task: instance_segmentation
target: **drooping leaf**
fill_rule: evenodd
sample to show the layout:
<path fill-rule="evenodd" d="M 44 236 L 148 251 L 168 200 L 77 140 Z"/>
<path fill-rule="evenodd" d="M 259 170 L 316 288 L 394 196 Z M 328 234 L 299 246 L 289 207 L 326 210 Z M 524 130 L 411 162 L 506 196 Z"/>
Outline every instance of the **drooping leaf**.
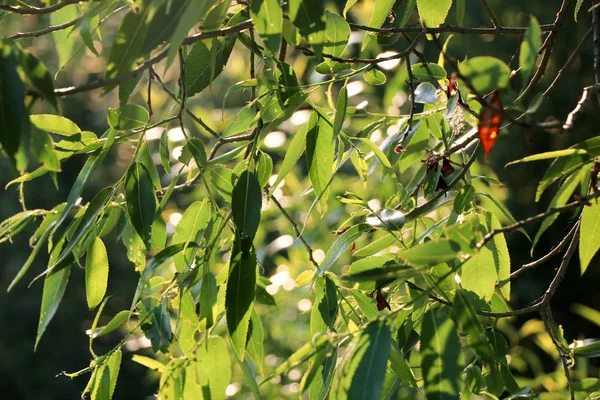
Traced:
<path fill-rule="evenodd" d="M 327 196 L 326 189 L 332 173 L 333 160 L 334 156 L 333 130 L 331 125 L 315 111 L 311 115 L 308 125 L 306 140 L 307 158 L 307 162 L 309 170 L 309 176 L 314 189 L 317 195 L 322 195 L 322 199 L 326 200 Z"/>
<path fill-rule="evenodd" d="M 36 338 L 34 349 L 35 350 L 45 330 L 57 311 L 65 291 L 69 278 L 71 267 L 67 266 L 65 267 L 56 269 L 47 274 L 45 278 L 42 299 L 40 315 Z"/>
<path fill-rule="evenodd" d="M 339 90 L 337 101 L 335 115 L 333 125 L 333 137 L 336 138 L 342 130 L 343 125 L 345 121 L 346 110 L 348 101 L 347 89 L 345 85 Z"/>
<path fill-rule="evenodd" d="M 229 277 L 227 283 L 226 299 L 225 303 L 228 329 L 234 349 L 239 359 L 243 361 L 245 352 L 247 334 L 255 296 L 256 276 L 257 272 L 256 267 L 256 255 L 252 244 L 249 249 L 243 249 L 242 238 L 236 237 L 229 264 Z"/>
<path fill-rule="evenodd" d="M 459 363 L 460 343 L 456 326 L 453 322 L 444 312 L 429 310 L 423 317 L 421 332 L 421 367 L 425 383 L 424 387 L 427 399 L 459 399 L 461 384 L 462 367 Z"/>
<path fill-rule="evenodd" d="M 483 95 L 497 89 L 501 89 L 508 86 L 511 72 L 511 69 L 502 61 L 496 58 L 488 56 L 477 56 L 469 59 L 459 64 L 459 69 L 462 75 L 470 82 L 473 87 L 479 94 Z"/>
<path fill-rule="evenodd" d="M 569 200 L 579 185 L 584 176 L 588 172 L 584 169 L 582 169 L 576 173 L 574 173 L 565 180 L 553 198 L 548 208 L 556 208 L 565 205 Z M 550 215 L 544 219 L 534 238 L 531 251 L 533 252 L 543 233 L 554 223 L 558 217 L 558 213 Z"/>
<path fill-rule="evenodd" d="M 386 81 L 386 77 L 384 73 L 376 69 L 370 69 L 370 70 L 364 73 L 363 77 L 365 81 L 371 85 L 376 86 L 383 85 Z"/>
<path fill-rule="evenodd" d="M 306 140 L 308 129 L 308 125 L 304 124 L 294 136 L 287 150 L 278 175 L 272 186 L 270 193 L 272 192 L 293 168 L 304 151 L 306 147 Z"/>
<path fill-rule="evenodd" d="M 212 2 L 205 0 L 191 0 L 184 6 L 180 6 L 185 8 L 182 14 L 178 19 L 178 22 L 170 41 L 170 45 L 167 57 L 167 68 L 170 66 L 189 31 L 200 21 L 210 7 Z"/>
<path fill-rule="evenodd" d="M 246 353 L 253 361 L 260 373 L 264 375 L 264 363 L 263 361 L 264 357 L 263 340 L 264 336 L 263 327 L 259 316 L 255 309 L 253 309 L 250 324 L 249 332 L 246 347 Z"/>
<path fill-rule="evenodd" d="M 204 41 L 198 41 L 192 48 L 186 59 L 186 67 L 187 65 L 186 75 L 187 95 L 190 97 L 200 92 L 211 84 L 214 78 L 218 76 L 221 72 L 228 59 L 234 44 L 235 37 L 231 38 L 219 39 L 212 40 L 212 49 L 209 49 Z M 214 64 L 211 62 L 211 54 L 215 53 Z"/>
<path fill-rule="evenodd" d="M 172 244 L 181 243 L 185 243 L 185 248 L 191 242 L 197 242 L 199 236 L 208 225 L 211 214 L 211 206 L 207 199 L 203 201 L 196 201 L 189 206 L 184 213 L 175 230 L 173 237 Z M 194 248 L 173 256 L 173 261 L 178 272 L 182 273 L 193 260 L 195 253 Z"/>
<path fill-rule="evenodd" d="M 315 292 L 316 294 L 313 308 L 311 309 L 310 322 L 311 335 L 318 333 L 326 333 L 328 329 L 333 329 L 333 325 L 336 317 L 338 304 L 336 285 L 326 274 L 317 279 L 316 283 Z"/>
<path fill-rule="evenodd" d="M 58 102 L 54 89 L 53 79 L 44 63 L 41 61 L 28 51 L 24 50 L 20 50 L 20 59 L 24 72 L 34 89 L 38 91 L 44 99 L 50 103 L 58 113 L 59 109 Z"/>
<path fill-rule="evenodd" d="M 324 9 L 324 5 L 322 1 L 318 0 L 290 0 L 288 3 L 288 11 L 290 19 L 297 28 L 301 36 L 306 38 L 315 51 L 315 55 L 319 57 L 322 51 L 325 37 L 326 25 Z"/>
<path fill-rule="evenodd" d="M 219 337 L 209 337 L 206 344 L 201 344 L 198 349 L 196 357 L 198 361 L 197 366 L 197 376 L 201 379 L 202 392 L 205 392 L 204 386 L 210 394 L 210 398 L 216 400 L 224 400 L 227 387 L 230 383 L 232 370 L 228 351 L 224 340 Z"/>
<path fill-rule="evenodd" d="M 427 27 L 436 27 L 443 23 L 445 20 L 452 3 L 452 0 L 417 0 L 417 7 L 421 20 L 425 23 Z"/>
<path fill-rule="evenodd" d="M 349 399 L 364 400 L 376 398 L 380 398 L 383 387 L 385 373 L 392 342 L 391 329 L 382 321 L 373 321 L 361 332 L 351 357 L 344 366 L 344 373 L 337 388 L 337 393 L 344 393 L 343 397 L 347 397 Z"/>
<path fill-rule="evenodd" d="M 474 200 L 475 190 L 472 185 L 466 183 L 460 190 L 454 202 L 454 212 L 460 214 L 468 210 L 471 206 Z"/>
<path fill-rule="evenodd" d="M 577 22 L 579 11 L 583 2 L 583 0 L 577 0 L 577 1 L 574 8 L 574 18 L 575 22 Z"/>
<path fill-rule="evenodd" d="M 63 69 L 67 63 L 71 58 L 74 45 L 77 38 L 73 28 L 69 28 L 62 30 L 56 30 L 51 33 L 53 37 L 58 57 L 58 63 L 59 71 Z M 75 19 L 79 16 L 79 13 L 77 5 L 68 5 L 50 13 L 50 24 L 54 26 L 63 24 L 71 21 Z"/>
<path fill-rule="evenodd" d="M 131 312 L 127 310 L 123 310 L 118 313 L 103 327 L 97 328 L 96 331 L 91 333 L 93 339 L 94 338 L 104 336 L 114 331 L 126 321 L 127 321 L 131 314 Z"/>
<path fill-rule="evenodd" d="M 600 248 L 600 204 L 597 199 L 592 201 L 592 205 L 584 207 L 582 214 L 580 231 L 579 254 L 581 269 L 581 274 L 585 273 L 590 263 L 594 256 Z"/>
<path fill-rule="evenodd" d="M 263 0 L 259 1 L 255 1 L 250 4 L 250 14 L 254 23 L 255 28 L 259 34 L 267 50 L 274 55 L 278 54 L 281 43 L 282 21 L 282 11 L 278 0 Z"/>
<path fill-rule="evenodd" d="M 108 110 L 108 123 L 113 129 L 120 130 L 127 130 L 140 128 L 147 124 L 149 120 L 149 115 L 148 110 L 141 106 L 133 104 L 127 104 L 116 109 L 110 108 Z"/>
<path fill-rule="evenodd" d="M 140 310 L 140 320 L 143 321 L 141 327 L 145 335 L 151 342 L 152 348 L 155 353 L 159 351 L 166 353 L 170 344 L 172 333 L 170 322 L 170 315 L 167 306 L 167 299 L 163 298 L 161 301 L 153 297 L 147 297 L 141 301 L 139 306 Z"/>
<path fill-rule="evenodd" d="M 157 201 L 156 196 L 150 175 L 145 166 L 139 162 L 135 162 L 130 168 L 127 173 L 125 184 L 125 194 L 127 205 L 127 210 L 132 224 L 139 235 L 147 246 L 150 246 L 150 240 L 153 221 L 157 206 Z"/>
<path fill-rule="evenodd" d="M 255 174 L 247 170 L 242 173 L 235 186 L 232 193 L 232 210 L 233 220 L 238 230 L 252 240 L 253 240 L 259 225 L 260 219 L 260 213 L 262 202 L 262 198 L 261 187 Z"/>
<path fill-rule="evenodd" d="M 203 276 L 200 292 L 200 302 L 199 319 L 201 322 L 205 320 L 206 329 L 210 328 L 214 322 L 214 317 L 213 308 L 217 301 L 217 284 L 214 275 L 210 272 L 209 272 Z"/>
<path fill-rule="evenodd" d="M 267 185 L 272 173 L 273 169 L 273 163 L 272 159 L 268 154 L 264 152 L 260 152 L 257 164 L 257 178 L 262 189 Z"/>
<path fill-rule="evenodd" d="M 85 272 L 86 294 L 87 303 L 89 309 L 94 309 L 102 300 L 106 292 L 109 268 L 108 259 L 105 245 L 100 238 L 96 238 L 86 256 Z"/>
<path fill-rule="evenodd" d="M 520 47 L 519 60 L 520 71 L 526 86 L 535 66 L 539 50 L 542 44 L 541 29 L 536 17 L 532 16 Z"/>
<path fill-rule="evenodd" d="M 13 165 L 19 172 L 24 172 L 26 168 L 27 158 L 25 150 L 29 140 L 30 123 L 28 113 L 25 107 L 25 87 L 17 71 L 18 64 L 18 60 L 15 52 L 10 45 L 2 43 L 0 45 L 0 144 Z"/>
<path fill-rule="evenodd" d="M 320 265 L 320 269 L 315 275 L 315 277 L 319 277 L 324 273 L 329 270 L 341 255 L 345 251 L 350 247 L 352 243 L 356 240 L 366 231 L 372 229 L 370 225 L 362 223 L 354 226 L 349 229 L 340 236 L 329 249 L 326 254 L 325 257 Z"/>
<path fill-rule="evenodd" d="M 336 57 L 341 57 L 346 49 L 350 34 L 350 28 L 346 20 L 338 15 L 327 10 L 325 11 L 326 25 L 325 42 L 323 51 L 326 53 Z"/>
<path fill-rule="evenodd" d="M 445 262 L 455 260 L 461 250 L 459 244 L 451 240 L 441 239 L 443 240 L 425 242 L 398 253 L 398 257 L 403 260 L 412 265 L 419 266 L 433 266 Z"/>

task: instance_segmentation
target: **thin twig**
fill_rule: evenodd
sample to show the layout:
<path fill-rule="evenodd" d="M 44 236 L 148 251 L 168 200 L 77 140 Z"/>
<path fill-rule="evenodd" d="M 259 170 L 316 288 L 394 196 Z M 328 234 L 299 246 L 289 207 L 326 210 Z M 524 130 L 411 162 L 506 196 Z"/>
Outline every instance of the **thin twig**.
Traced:
<path fill-rule="evenodd" d="M 597 84 L 600 83 L 600 7 L 597 6 L 600 5 L 600 0 L 594 0 L 593 3 L 592 18 L 593 38 L 594 60 L 594 67 L 595 81 Z"/>
<path fill-rule="evenodd" d="M 406 130 L 401 139 L 399 144 L 402 149 L 412 127 L 415 109 L 416 107 L 415 99 L 414 76 L 413 78 L 412 68 L 409 54 L 405 58 L 407 72 L 408 74 L 408 82 L 410 93 L 410 102 L 411 100 L 409 117 L 408 118 Z"/>
<path fill-rule="evenodd" d="M 180 106 L 177 116 L 178 118 L 181 130 L 184 136 L 188 136 L 187 135 L 184 128 L 184 124 L 183 115 L 186 108 L 187 93 L 186 70 L 185 59 L 182 48 L 179 48 L 178 50 L 180 69 L 180 73 L 179 82 L 181 98 L 179 102 Z"/>
<path fill-rule="evenodd" d="M 201 118 L 197 116 L 186 106 L 185 110 L 188 115 L 197 123 L 215 138 L 219 138 L 220 135 L 213 129 L 204 122 Z M 157 81 L 161 86 L 162 89 L 174 100 L 178 102 L 177 96 L 174 94 L 162 80 L 158 74 L 150 67 L 150 71 L 152 75 Z"/>
<path fill-rule="evenodd" d="M 513 224 L 500 228 L 494 230 L 485 235 L 481 242 L 478 243 L 476 247 L 481 248 L 492 239 L 495 235 L 515 230 L 529 223 L 544 219 L 549 216 L 554 214 L 572 210 L 585 205 L 589 203 L 590 200 L 600 197 L 600 190 L 589 195 L 579 198 L 572 202 L 560 207 L 552 207 L 544 212 L 517 222 Z"/>
<path fill-rule="evenodd" d="M 66 96 L 85 92 L 108 86 L 115 85 L 128 79 L 138 76 L 144 71 L 162 60 L 167 56 L 169 49 L 167 48 L 144 62 L 132 71 L 110 79 L 101 79 L 78 86 L 74 86 L 62 88 L 58 88 L 54 91 L 57 96 Z M 197 41 L 205 39 L 226 36 L 246 30 L 252 26 L 251 19 L 238 24 L 220 30 L 205 32 L 188 37 L 184 39 L 183 44 L 191 44 Z"/>
<path fill-rule="evenodd" d="M 567 268 L 574 253 L 578 246 L 580 233 L 578 227 L 579 229 L 580 222 L 578 221 L 576 225 L 575 232 L 572 238 L 568 248 L 563 256 L 561 263 L 555 276 L 547 290 L 544 296 L 543 302 L 546 304 L 549 304 L 560 283 L 563 279 L 566 272 Z"/>
<path fill-rule="evenodd" d="M 523 92 L 518 98 L 518 99 L 527 97 L 533 90 L 544 74 L 552 52 L 556 38 L 562 27 L 566 15 L 571 6 L 572 0 L 563 0 L 561 7 L 558 12 L 554 24 L 558 28 L 551 31 L 542 46 L 543 52 L 542 60 L 541 60 L 535 73 L 527 86 Z"/>
<path fill-rule="evenodd" d="M 570 67 L 577 57 L 582 47 L 586 44 L 590 37 L 592 32 L 591 27 L 582 38 L 576 47 L 571 54 L 566 62 L 563 66 L 559 71 L 553 81 L 543 94 L 542 97 L 544 98 L 548 97 L 550 91 L 554 88 L 557 83 L 563 76 L 567 69 Z"/>
<path fill-rule="evenodd" d="M 481 3 L 489 17 L 495 29 L 496 28 L 502 28 L 502 26 L 499 20 L 487 2 L 487 0 L 481 0 Z"/>
<path fill-rule="evenodd" d="M 24 32 L 19 32 L 6 38 L 16 40 L 30 37 L 38 37 L 50 33 L 68 28 L 74 25 L 80 21 L 84 17 L 79 17 L 71 21 L 61 24 L 52 26 L 42 29 L 36 31 Z"/>
<path fill-rule="evenodd" d="M 0 10 L 23 15 L 33 15 L 48 14 L 61 9 L 69 5 L 87 1 L 88 0 L 65 0 L 61 2 L 52 6 L 42 8 L 30 6 L 26 8 L 8 5 L 0 5 Z"/>
<path fill-rule="evenodd" d="M 521 267 L 510 274 L 511 279 L 516 277 L 522 273 L 526 271 L 534 268 L 544 263 L 559 253 L 569 242 L 572 236 L 578 228 L 578 224 L 575 224 L 571 230 L 567 234 L 559 244 L 547 254 L 539 259 L 527 264 L 522 265 Z"/>
<path fill-rule="evenodd" d="M 319 265 L 316 261 L 313 256 L 313 251 L 311 247 L 302 235 L 299 229 L 297 224 L 278 201 L 274 195 L 271 195 L 270 198 L 281 212 L 284 217 L 288 220 L 294 231 L 297 237 L 302 243 L 306 249 L 308 253 L 309 259 L 315 268 L 319 271 Z"/>
<path fill-rule="evenodd" d="M 576 106 L 569 114 L 565 122 L 562 127 L 563 130 L 567 131 L 571 129 L 578 118 L 583 114 L 588 103 L 593 100 L 592 94 L 600 90 L 600 84 L 596 84 L 591 86 L 585 87 L 583 90 L 582 96 L 578 102 Z"/>
<path fill-rule="evenodd" d="M 473 34 L 476 35 L 523 35 L 527 32 L 527 27 L 503 27 L 501 26 L 493 28 L 467 28 L 452 26 L 444 26 L 432 28 L 418 27 L 390 28 L 375 28 L 357 24 L 349 23 L 350 27 L 354 30 L 365 31 L 383 34 L 400 33 L 421 33 L 425 32 L 434 34 L 443 33 Z M 551 32 L 559 29 L 553 24 L 545 24 L 540 26 L 541 32 Z"/>
<path fill-rule="evenodd" d="M 570 366 L 570 356 L 568 350 L 564 349 L 564 346 L 558 338 L 558 327 L 553 317 L 551 308 L 549 304 L 546 304 L 540 311 L 540 315 L 552 341 L 562 361 L 564 371 L 571 400 L 576 400 L 572 386 L 572 379 L 569 368 Z"/>
<path fill-rule="evenodd" d="M 147 93 L 147 103 L 149 116 L 149 120 L 151 119 L 153 114 L 152 103 L 152 93 L 151 95 L 152 87 L 152 82 L 153 78 L 152 69 L 150 69 L 148 74 Z"/>

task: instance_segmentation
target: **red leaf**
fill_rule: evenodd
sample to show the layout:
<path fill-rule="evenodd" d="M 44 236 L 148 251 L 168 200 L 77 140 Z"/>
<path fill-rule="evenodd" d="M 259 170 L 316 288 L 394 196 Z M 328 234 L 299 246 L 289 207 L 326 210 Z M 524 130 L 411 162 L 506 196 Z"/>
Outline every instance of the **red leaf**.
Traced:
<path fill-rule="evenodd" d="M 443 158 L 441 172 L 444 177 L 447 177 L 455 171 L 454 167 L 450 164 L 449 160 L 444 156 Z"/>
<path fill-rule="evenodd" d="M 494 109 L 484 106 L 481 111 L 479 117 L 478 134 L 486 154 L 486 160 L 489 154 L 489 153 L 494 145 L 497 138 L 502 120 L 502 116 Z M 503 109 L 498 91 L 496 91 L 491 95 L 490 104 L 499 109 Z"/>
<path fill-rule="evenodd" d="M 457 77 L 456 73 L 453 73 L 450 78 L 449 82 L 447 86 L 447 93 L 448 97 L 452 96 L 453 91 L 458 91 L 458 84 Z"/>
<path fill-rule="evenodd" d="M 381 292 L 380 289 L 377 289 L 376 297 L 377 307 L 379 311 L 383 310 L 384 308 L 388 308 L 391 312 L 391 308 L 389 304 L 386 299 Z"/>

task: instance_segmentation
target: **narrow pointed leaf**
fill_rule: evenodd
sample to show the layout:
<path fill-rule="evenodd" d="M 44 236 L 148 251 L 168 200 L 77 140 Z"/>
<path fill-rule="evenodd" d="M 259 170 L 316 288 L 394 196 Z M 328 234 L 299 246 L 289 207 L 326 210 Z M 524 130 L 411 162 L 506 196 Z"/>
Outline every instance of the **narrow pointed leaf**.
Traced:
<path fill-rule="evenodd" d="M 591 206 L 584 207 L 581 219 L 579 253 L 581 269 L 581 274 L 585 273 L 590 263 L 594 256 L 600 248 L 600 202 L 596 199 L 591 201 L 593 202 Z"/>
<path fill-rule="evenodd" d="M 96 238 L 86 256 L 85 272 L 86 294 L 87 303 L 89 309 L 95 308 L 102 300 L 106 292 L 109 267 L 107 254 L 105 245 L 100 238 Z"/>
<path fill-rule="evenodd" d="M 43 334 L 56 312 L 64 294 L 69 278 L 71 267 L 67 266 L 50 272 L 45 278 L 42 299 L 40 315 L 34 350 L 36 349 Z"/>
<path fill-rule="evenodd" d="M 232 210 L 233 220 L 238 230 L 249 237 L 252 241 L 258 228 L 260 220 L 260 213 L 262 205 L 262 194 L 260 185 L 255 174 L 246 170 L 241 175 L 236 183 L 232 193 Z"/>

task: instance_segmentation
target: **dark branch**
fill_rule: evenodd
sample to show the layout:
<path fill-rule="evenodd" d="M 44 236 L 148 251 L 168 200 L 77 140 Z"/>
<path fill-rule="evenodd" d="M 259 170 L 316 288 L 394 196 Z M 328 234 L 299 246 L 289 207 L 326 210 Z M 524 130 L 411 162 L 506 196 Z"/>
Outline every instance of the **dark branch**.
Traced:
<path fill-rule="evenodd" d="M 22 7 L 18 7 L 9 5 L 0 5 L 0 10 L 23 15 L 33 15 L 48 14 L 61 9 L 69 5 L 87 1 L 88 0 L 65 0 L 53 6 L 39 8 L 37 7 L 30 6 L 26 8 Z"/>
<path fill-rule="evenodd" d="M 357 24 L 349 23 L 350 27 L 355 30 L 365 31 L 382 34 L 403 33 L 422 33 L 426 31 L 428 33 L 454 33 L 463 34 L 486 35 L 524 35 L 527 29 L 526 27 L 503 27 L 501 26 L 493 28 L 465 28 L 453 26 L 444 26 L 432 28 L 418 27 L 392 28 L 381 28 L 379 29 Z M 559 29 L 553 24 L 540 25 L 542 32 L 551 32 Z"/>

